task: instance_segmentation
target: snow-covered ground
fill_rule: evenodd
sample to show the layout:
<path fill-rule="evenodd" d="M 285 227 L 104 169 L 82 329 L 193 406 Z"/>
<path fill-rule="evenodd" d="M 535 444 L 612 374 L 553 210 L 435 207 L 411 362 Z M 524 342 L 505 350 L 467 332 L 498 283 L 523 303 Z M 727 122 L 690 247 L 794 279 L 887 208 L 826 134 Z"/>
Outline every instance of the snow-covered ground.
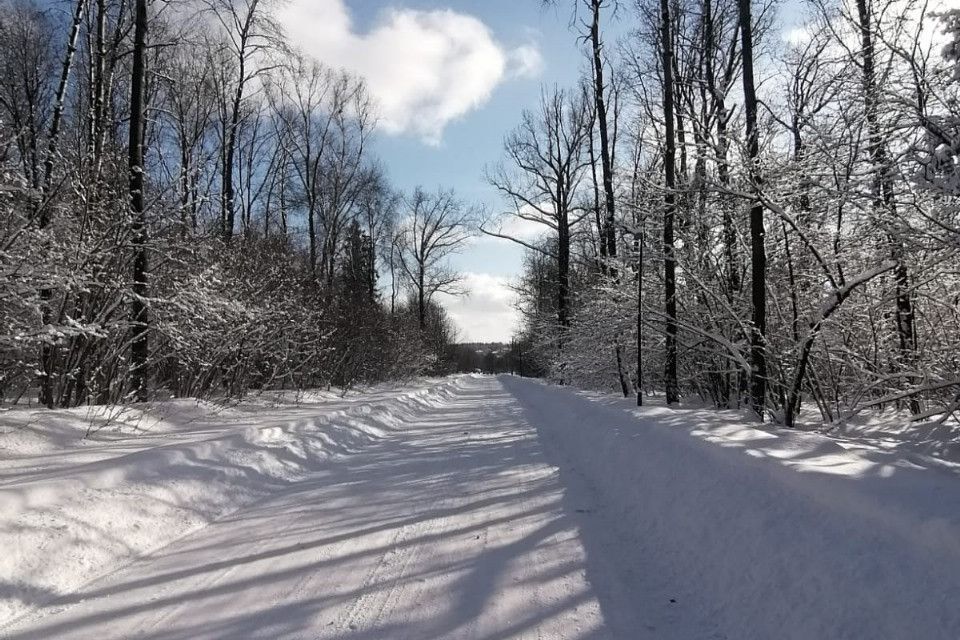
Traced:
<path fill-rule="evenodd" d="M 125 429 L 109 427 L 83 439 L 89 420 L 80 412 L 10 412 L 0 415 L 0 621 L 0 636 L 12 638 L 361 638 L 410 639 L 861 638 L 960 638 L 960 474 L 949 464 L 862 443 L 832 440 L 820 434 L 758 430 L 733 413 L 653 407 L 636 410 L 629 403 L 511 377 L 467 376 L 405 388 L 384 387 L 362 395 L 309 397 L 301 404 L 262 401 L 220 410 L 181 401 L 164 405 L 164 415 L 127 416 Z"/>
<path fill-rule="evenodd" d="M 400 419 L 446 396 L 457 381 L 428 381 L 406 387 L 388 386 L 358 394 L 310 393 L 299 397 L 288 394 L 255 397 L 230 407 L 185 399 L 158 403 L 146 409 L 13 410 L 0 414 L 0 568 L 0 623 L 73 590 L 89 580 L 202 527 L 250 503 L 283 490 L 322 468 L 331 457 L 356 453 L 394 427 Z"/>

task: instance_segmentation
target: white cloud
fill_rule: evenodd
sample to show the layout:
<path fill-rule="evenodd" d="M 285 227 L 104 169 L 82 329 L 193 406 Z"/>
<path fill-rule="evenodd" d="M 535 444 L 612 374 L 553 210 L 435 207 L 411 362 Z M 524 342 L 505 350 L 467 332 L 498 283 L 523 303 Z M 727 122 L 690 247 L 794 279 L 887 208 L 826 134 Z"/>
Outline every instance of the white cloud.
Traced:
<path fill-rule="evenodd" d="M 540 76 L 544 69 L 545 64 L 539 48 L 535 43 L 527 43 L 516 48 L 510 53 L 509 58 L 511 62 L 511 76 L 522 78 L 535 78 Z"/>
<path fill-rule="evenodd" d="M 503 222 L 500 228 L 500 232 L 505 235 L 528 241 L 536 240 L 547 234 L 552 232 L 551 227 L 537 221 L 525 218 L 521 218 L 516 216 L 509 216 Z"/>
<path fill-rule="evenodd" d="M 485 230 L 528 243 L 536 242 L 556 233 L 555 229 L 549 225 L 550 218 L 543 215 L 540 211 L 529 205 L 524 205 L 520 208 L 519 215 L 509 212 L 504 212 L 484 225 Z M 509 242 L 505 239 L 483 234 L 477 238 L 477 242 Z M 543 202 L 538 205 L 542 211 L 551 211 L 552 205 L 548 202 Z M 538 222 L 541 218 L 545 222 Z"/>
<path fill-rule="evenodd" d="M 468 295 L 460 296 L 438 295 L 439 300 L 459 329 L 459 340 L 467 342 L 508 342 L 519 322 L 519 314 L 514 307 L 516 295 L 509 285 L 509 279 L 484 273 L 465 273 L 461 285 Z"/>
<path fill-rule="evenodd" d="M 391 8 L 383 11 L 367 33 L 356 33 L 345 0 L 291 0 L 279 10 L 279 17 L 293 45 L 329 65 L 348 69 L 366 78 L 371 92 L 379 102 L 381 128 L 391 134 L 410 133 L 431 144 L 439 144 L 446 125 L 486 102 L 497 85 L 507 77 L 531 77 L 541 72 L 543 61 L 538 48 L 531 43 L 509 51 L 495 39 L 487 26 L 477 18 L 448 9 L 424 11 L 405 8 Z"/>
<path fill-rule="evenodd" d="M 522 241 L 526 243 L 532 243 L 551 233 L 550 227 L 536 221 L 507 214 L 500 219 L 483 226 L 485 230 Z M 485 234 L 481 234 L 476 237 L 475 242 L 480 243 L 505 243 L 510 241 L 506 239 Z"/>

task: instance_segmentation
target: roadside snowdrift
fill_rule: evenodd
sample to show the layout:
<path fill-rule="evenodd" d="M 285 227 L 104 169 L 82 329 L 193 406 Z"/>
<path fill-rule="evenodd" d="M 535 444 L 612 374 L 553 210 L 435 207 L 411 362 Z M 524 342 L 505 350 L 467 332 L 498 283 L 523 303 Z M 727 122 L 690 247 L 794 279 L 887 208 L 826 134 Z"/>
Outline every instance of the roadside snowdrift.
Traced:
<path fill-rule="evenodd" d="M 186 400 L 160 404 L 150 411 L 131 409 L 112 417 L 112 424 L 85 438 L 90 426 L 102 423 L 105 415 L 91 416 L 85 409 L 56 411 L 10 411 L 0 415 L 0 560 L 0 623 L 29 611 L 33 606 L 56 597 L 238 509 L 265 497 L 327 464 L 332 457 L 345 456 L 400 427 L 406 419 L 449 396 L 459 383 L 456 378 L 417 387 L 397 388 L 384 387 L 342 399 L 326 393 L 308 397 L 302 403 L 265 402 L 261 397 L 226 409 Z"/>
<path fill-rule="evenodd" d="M 629 546 L 616 550 L 637 574 L 652 574 L 671 585 L 678 601 L 715 621 L 729 639 L 814 638 L 950 639 L 960 637 L 960 477 L 945 467 L 924 467 L 882 451 L 863 448 L 854 453 L 822 435 L 782 431 L 764 431 L 745 425 L 732 414 L 658 407 L 631 410 L 629 402 L 587 398 L 567 390 L 503 375 L 501 382 L 520 400 L 549 457 L 563 475 L 589 484 Z"/>

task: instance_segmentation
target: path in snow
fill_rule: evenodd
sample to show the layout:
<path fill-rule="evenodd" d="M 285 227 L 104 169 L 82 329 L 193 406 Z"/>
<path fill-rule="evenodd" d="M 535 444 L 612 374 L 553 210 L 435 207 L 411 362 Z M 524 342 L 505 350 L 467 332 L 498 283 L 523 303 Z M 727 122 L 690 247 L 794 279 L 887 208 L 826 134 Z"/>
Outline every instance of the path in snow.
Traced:
<path fill-rule="evenodd" d="M 495 378 L 473 379 L 450 400 L 355 455 L 336 460 L 293 487 L 223 519 L 131 565 L 54 601 L 4 636 L 11 638 L 151 638 L 155 639 L 244 638 L 371 638 L 425 640 L 433 638 L 587 638 L 636 637 L 615 633 L 604 623 L 601 603 L 588 582 L 585 551 L 578 537 L 578 524 L 590 515 L 592 504 L 573 505 L 562 490 L 556 470 L 546 462 L 533 429 L 523 420 L 520 406 Z"/>
<path fill-rule="evenodd" d="M 633 416 L 627 406 L 589 400 L 572 391 L 514 378 L 464 377 L 422 396 L 423 401 L 379 405 L 377 421 L 395 422 L 332 457 L 320 457 L 264 498 L 70 594 L 46 598 L 35 613 L 0 632 L 0 637 L 104 639 L 135 637 L 168 640 L 270 638 L 422 640 L 536 638 L 546 640 L 876 639 L 956 640 L 960 634 L 960 484 L 957 474 L 876 451 L 849 451 L 821 435 L 751 429 L 736 414 L 651 407 Z M 293 433 L 299 446 L 319 438 L 326 446 L 353 433 L 336 426 L 354 419 L 345 413 L 339 418 L 269 428 L 272 439 Z"/>

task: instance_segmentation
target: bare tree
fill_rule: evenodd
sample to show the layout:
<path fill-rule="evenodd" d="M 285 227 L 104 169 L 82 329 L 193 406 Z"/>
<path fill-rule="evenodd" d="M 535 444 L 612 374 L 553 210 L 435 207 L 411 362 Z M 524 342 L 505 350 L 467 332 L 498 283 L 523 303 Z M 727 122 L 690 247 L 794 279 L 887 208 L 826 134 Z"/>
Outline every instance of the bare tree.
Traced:
<path fill-rule="evenodd" d="M 161 99 L 163 107 L 161 114 L 169 120 L 175 153 L 170 154 L 170 161 L 177 163 L 169 170 L 179 196 L 181 235 L 197 231 L 202 209 L 209 200 L 209 188 L 204 188 L 204 181 L 209 185 L 217 166 L 217 152 L 213 143 L 214 116 L 217 108 L 211 67 L 216 63 L 208 47 L 210 42 L 202 40 L 198 45 L 183 44 L 174 51 L 167 62 L 170 72 L 165 78 Z"/>
<path fill-rule="evenodd" d="M 24 178 L 33 189 L 39 189 L 42 181 L 43 138 L 51 115 L 51 101 L 54 88 L 53 76 L 55 61 L 51 38 L 55 35 L 48 17 L 36 7 L 25 3 L 14 4 L 9 14 L 0 21 L 0 70 L 0 109 L 3 115 L 3 122 L 9 129 Z"/>
<path fill-rule="evenodd" d="M 608 6 L 607 0 L 588 0 L 590 13 L 589 34 L 588 38 L 590 46 L 593 75 L 594 100 L 600 144 L 600 156 L 602 171 L 605 202 L 605 220 L 604 227 L 607 255 L 614 259 L 617 255 L 615 206 L 613 145 L 611 139 L 611 131 L 606 100 L 607 84 L 604 78 L 604 64 L 603 43 L 601 29 L 601 11 Z"/>
<path fill-rule="evenodd" d="M 503 219 L 497 230 L 481 229 L 484 233 L 509 240 L 535 251 L 543 253 L 557 262 L 556 311 L 560 346 L 562 350 L 563 331 L 569 327 L 571 235 L 576 226 L 589 213 L 576 205 L 580 184 L 588 164 L 585 147 L 591 124 L 585 96 L 581 93 L 569 94 L 556 88 L 551 94 L 542 93 L 538 111 L 524 111 L 521 124 L 505 138 L 504 147 L 506 157 L 504 163 L 489 173 L 487 179 L 500 193 L 511 207 L 506 216 L 521 223 L 531 222 L 541 225 L 557 238 L 555 243 L 534 243 L 503 230 Z"/>
<path fill-rule="evenodd" d="M 915 364 L 917 345 L 914 302 L 911 291 L 910 275 L 905 260 L 905 249 L 901 240 L 895 233 L 897 215 L 891 161 L 881 132 L 879 111 L 882 107 L 876 69 L 875 38 L 874 32 L 879 26 L 874 17 L 874 9 L 872 0 L 856 0 L 856 21 L 860 36 L 861 56 L 860 70 L 862 75 L 864 110 L 868 131 L 868 152 L 873 170 L 872 190 L 875 210 L 885 219 L 888 231 L 891 254 L 894 261 L 896 325 L 902 362 L 900 366 L 909 371 Z M 911 409 L 915 414 L 921 412 L 917 398 L 910 398 Z"/>
<path fill-rule="evenodd" d="M 223 45 L 231 63 L 224 76 L 220 80 L 223 147 L 222 159 L 221 232 L 224 239 L 230 241 L 235 229 L 235 158 L 239 133 L 248 90 L 253 80 L 267 71 L 271 66 L 265 62 L 265 54 L 278 45 L 277 27 L 267 14 L 265 3 L 260 0 L 205 0 L 206 9 L 222 27 Z"/>
<path fill-rule="evenodd" d="M 372 127 L 372 110 L 370 100 L 361 81 L 345 73 L 336 71 L 311 60 L 296 55 L 269 86 L 269 98 L 279 118 L 281 144 L 289 158 L 295 184 L 305 210 L 309 248 L 309 266 L 317 278 L 331 285 L 335 274 L 336 247 L 367 183 L 375 173 L 365 161 L 366 141 Z"/>
<path fill-rule="evenodd" d="M 462 248 L 471 236 L 476 216 L 474 211 L 468 208 L 449 191 L 439 191 L 433 195 L 417 187 L 406 202 L 407 213 L 400 226 L 395 240 L 399 265 L 407 286 L 415 294 L 418 324 L 422 332 L 426 329 L 428 307 L 436 293 L 461 293 L 457 286 L 462 277 L 446 263 L 448 257 Z"/>

